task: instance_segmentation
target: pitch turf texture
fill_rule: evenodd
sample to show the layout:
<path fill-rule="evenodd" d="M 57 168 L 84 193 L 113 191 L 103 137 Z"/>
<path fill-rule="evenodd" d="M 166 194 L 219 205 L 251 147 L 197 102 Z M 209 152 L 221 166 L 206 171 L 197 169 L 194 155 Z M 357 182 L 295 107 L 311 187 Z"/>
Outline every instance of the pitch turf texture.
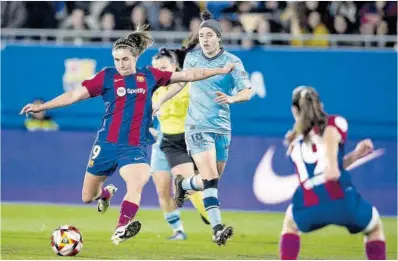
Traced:
<path fill-rule="evenodd" d="M 96 213 L 96 206 L 87 207 L 73 206 L 39 205 L 18 205 L 2 204 L 1 215 L 1 259 L 130 259 L 278 259 L 278 241 L 283 215 L 278 213 L 223 212 L 223 220 L 234 227 L 235 234 L 225 247 L 219 247 L 211 242 L 211 231 L 209 227 L 202 223 L 196 211 L 192 210 L 182 211 L 182 217 L 188 237 L 187 241 L 169 241 L 165 239 L 171 232 L 160 210 L 140 210 L 138 217 L 142 224 L 142 229 L 137 236 L 117 246 L 113 245 L 110 240 L 118 215 L 118 208 L 111 208 L 103 215 Z M 362 235 L 349 236 L 345 229 L 329 227 L 311 234 L 302 236 L 300 259 L 365 259 Z M 50 246 L 50 236 L 54 228 L 64 224 L 74 225 L 83 233 L 84 245 L 82 251 L 77 257 L 59 257 L 54 254 Z M 397 259 L 397 218 L 383 218 L 386 232 L 388 259 Z"/>

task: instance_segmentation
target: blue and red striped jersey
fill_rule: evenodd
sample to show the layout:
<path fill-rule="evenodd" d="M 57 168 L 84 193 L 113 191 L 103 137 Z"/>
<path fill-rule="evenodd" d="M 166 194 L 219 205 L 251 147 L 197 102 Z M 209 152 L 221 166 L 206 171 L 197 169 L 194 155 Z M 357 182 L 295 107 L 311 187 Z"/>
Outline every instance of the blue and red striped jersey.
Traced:
<path fill-rule="evenodd" d="M 105 104 L 105 113 L 102 119 L 102 123 L 97 134 L 97 139 L 113 143 L 135 146 L 144 146 L 155 142 L 154 137 L 149 133 L 149 128 L 152 122 L 152 95 L 157 88 L 161 86 L 169 85 L 172 72 L 162 71 L 149 66 L 143 68 L 137 68 L 136 73 L 129 76 L 123 76 L 119 74 L 115 68 L 106 68 L 96 74 L 93 78 L 83 81 L 82 84 L 88 91 L 91 97 L 101 96 Z"/>
<path fill-rule="evenodd" d="M 338 152 L 338 162 L 341 175 L 337 181 L 326 181 L 324 170 L 326 159 L 324 142 L 316 127 L 310 132 L 308 141 L 304 142 L 302 135 L 293 141 L 290 157 L 295 167 L 300 183 L 293 197 L 293 204 L 297 207 L 307 207 L 329 201 L 339 199 L 344 197 L 344 191 L 347 187 L 352 186 L 350 176 L 343 166 L 345 151 L 344 147 L 347 136 L 348 124 L 346 120 L 340 116 L 329 116 L 327 126 L 332 126 L 336 128 L 341 137 Z"/>

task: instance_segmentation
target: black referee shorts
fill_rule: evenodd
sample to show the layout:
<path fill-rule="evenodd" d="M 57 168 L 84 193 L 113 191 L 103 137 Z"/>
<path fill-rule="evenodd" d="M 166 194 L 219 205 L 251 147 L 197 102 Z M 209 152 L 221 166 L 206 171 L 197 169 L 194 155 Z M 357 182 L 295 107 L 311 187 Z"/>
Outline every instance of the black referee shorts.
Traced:
<path fill-rule="evenodd" d="M 160 148 L 164 153 L 171 168 L 184 163 L 189 163 L 193 162 L 192 158 L 188 155 L 187 148 L 185 140 L 185 134 L 183 133 L 181 134 L 163 134 L 163 138 L 160 145 Z"/>

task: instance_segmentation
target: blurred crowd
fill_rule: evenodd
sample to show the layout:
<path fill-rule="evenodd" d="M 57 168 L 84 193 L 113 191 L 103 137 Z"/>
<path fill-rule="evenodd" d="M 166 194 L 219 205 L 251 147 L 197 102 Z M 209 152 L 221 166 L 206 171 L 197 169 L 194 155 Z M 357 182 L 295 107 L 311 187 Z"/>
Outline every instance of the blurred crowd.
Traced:
<path fill-rule="evenodd" d="M 258 40 L 239 39 L 235 41 L 231 40 L 226 44 L 238 44 L 248 48 L 261 45 L 274 44 L 287 44 L 267 38 L 268 33 L 289 33 L 293 35 L 309 34 L 313 37 L 304 41 L 298 40 L 289 41 L 289 45 L 322 47 L 330 45 L 329 41 L 318 37 L 330 34 L 347 35 L 351 34 L 372 35 L 397 35 L 397 2 L 383 1 L 361 2 L 355 1 L 316 1 L 294 2 L 274 1 L 248 2 L 228 1 L 208 2 L 202 1 L 156 2 L 121 1 L 115 2 L 106 1 L 100 2 L 75 1 L 29 2 L 2 2 L 1 9 L 1 28 L 47 28 L 88 29 L 103 30 L 102 38 L 84 39 L 91 41 L 107 41 L 112 40 L 107 35 L 113 30 L 132 30 L 139 24 L 146 23 L 150 24 L 152 30 L 167 31 L 184 31 L 197 32 L 200 22 L 200 12 L 207 9 L 214 14 L 215 18 L 220 20 L 223 32 L 236 33 L 250 32 L 259 35 Z M 373 46 L 384 46 L 395 43 L 374 42 Z M 337 45 L 356 45 L 356 42 L 342 42 Z"/>

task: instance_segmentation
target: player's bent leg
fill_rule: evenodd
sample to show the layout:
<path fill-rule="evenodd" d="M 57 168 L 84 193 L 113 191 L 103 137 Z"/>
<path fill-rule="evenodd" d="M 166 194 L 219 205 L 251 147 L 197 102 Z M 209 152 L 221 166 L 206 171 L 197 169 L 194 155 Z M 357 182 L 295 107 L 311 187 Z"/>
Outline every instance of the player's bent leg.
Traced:
<path fill-rule="evenodd" d="M 203 193 L 198 190 L 203 190 L 203 182 L 199 175 L 195 175 L 194 165 L 191 161 L 186 163 L 178 164 L 171 169 L 171 171 L 176 177 L 180 172 L 184 179 L 181 185 L 184 190 L 191 190 L 198 191 L 187 195 L 193 205 L 197 210 L 200 214 L 202 221 L 206 224 L 210 224 L 208 216 L 203 203 Z"/>
<path fill-rule="evenodd" d="M 187 237 L 184 231 L 183 225 L 181 219 L 180 210 L 177 208 L 171 195 L 171 189 L 170 185 L 172 181 L 172 178 L 169 172 L 165 171 L 155 171 L 152 175 L 153 180 L 158 194 L 159 203 L 164 214 L 165 219 L 173 230 L 173 235 L 167 239 L 172 240 L 185 240 Z"/>
<path fill-rule="evenodd" d="M 374 206 L 372 209 L 372 218 L 368 225 L 364 230 L 365 238 L 365 247 L 367 258 L 370 260 L 386 260 L 386 247 L 384 230 L 383 225 L 378 212 Z"/>
<path fill-rule="evenodd" d="M 300 239 L 299 232 L 295 223 L 293 216 L 292 209 L 292 205 L 290 205 L 287 210 L 285 216 L 283 223 L 283 226 L 280 239 L 280 256 L 281 260 L 296 260 L 298 256 L 300 249 Z"/>
<path fill-rule="evenodd" d="M 96 175 L 86 172 L 85 174 L 82 191 L 82 201 L 85 203 L 90 203 L 100 197 L 101 197 L 103 193 L 102 187 L 104 183 L 108 176 L 104 175 L 105 176 Z M 103 196 L 107 196 L 108 195 L 103 195 Z"/>
<path fill-rule="evenodd" d="M 150 166 L 146 163 L 137 163 L 125 165 L 120 168 L 120 175 L 124 180 L 126 184 L 127 192 L 121 205 L 120 215 L 116 231 L 115 232 L 111 239 L 113 243 L 117 245 L 122 242 L 136 235 L 140 231 L 141 225 L 139 221 L 135 221 L 133 220 L 136 215 L 138 211 L 141 198 L 142 191 L 145 185 L 148 181 L 150 174 Z"/>
<path fill-rule="evenodd" d="M 192 155 L 197 167 L 203 178 L 204 189 L 203 192 L 203 199 L 204 205 L 209 217 L 211 225 L 213 229 L 213 241 L 219 245 L 225 245 L 228 239 L 232 236 L 233 232 L 233 228 L 225 226 L 222 223 L 221 212 L 218 197 L 218 182 L 219 178 L 216 161 L 216 153 L 215 149 L 211 149 L 206 151 L 200 152 Z"/>
<path fill-rule="evenodd" d="M 108 208 L 109 208 L 111 199 L 118 189 L 112 184 L 110 184 L 103 188 L 102 189 L 101 194 L 98 199 L 97 207 L 97 211 L 102 214 L 105 213 Z"/>

